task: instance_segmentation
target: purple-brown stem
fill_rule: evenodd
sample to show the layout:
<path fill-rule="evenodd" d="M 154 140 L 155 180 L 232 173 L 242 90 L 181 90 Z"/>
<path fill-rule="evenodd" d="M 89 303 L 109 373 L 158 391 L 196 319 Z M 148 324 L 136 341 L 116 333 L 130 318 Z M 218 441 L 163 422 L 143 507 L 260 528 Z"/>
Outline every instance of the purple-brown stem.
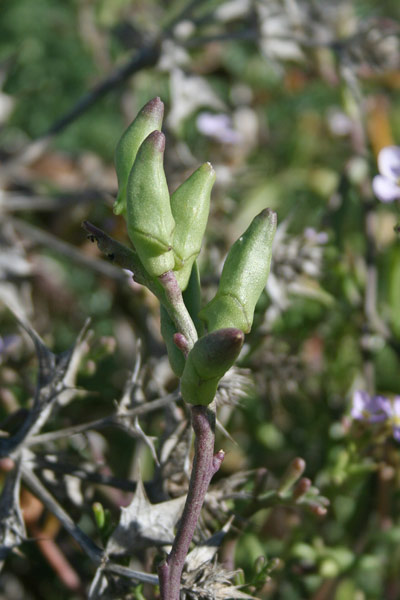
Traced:
<path fill-rule="evenodd" d="M 161 600 L 179 600 L 181 575 L 189 548 L 200 514 L 203 503 L 212 477 L 218 470 L 224 458 L 224 452 L 221 450 L 214 455 L 215 429 L 215 414 L 209 407 L 196 405 L 191 408 L 192 424 L 195 434 L 194 458 L 188 493 L 183 513 L 171 551 L 164 562 L 160 566 L 158 570 L 160 585 Z"/>

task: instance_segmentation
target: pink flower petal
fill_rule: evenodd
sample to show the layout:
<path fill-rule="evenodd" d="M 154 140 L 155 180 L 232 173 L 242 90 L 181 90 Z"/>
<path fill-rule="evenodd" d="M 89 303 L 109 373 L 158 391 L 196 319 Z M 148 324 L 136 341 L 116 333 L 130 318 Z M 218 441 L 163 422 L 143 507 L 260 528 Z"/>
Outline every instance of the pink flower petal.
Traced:
<path fill-rule="evenodd" d="M 387 146 L 382 149 L 379 153 L 378 158 L 378 167 L 380 174 L 392 181 L 397 183 L 400 177 L 400 146 Z"/>
<path fill-rule="evenodd" d="M 376 197 L 381 201 L 387 203 L 393 202 L 396 199 L 400 198 L 400 187 L 390 179 L 381 175 L 378 175 L 373 178 L 372 185 L 373 191 Z"/>

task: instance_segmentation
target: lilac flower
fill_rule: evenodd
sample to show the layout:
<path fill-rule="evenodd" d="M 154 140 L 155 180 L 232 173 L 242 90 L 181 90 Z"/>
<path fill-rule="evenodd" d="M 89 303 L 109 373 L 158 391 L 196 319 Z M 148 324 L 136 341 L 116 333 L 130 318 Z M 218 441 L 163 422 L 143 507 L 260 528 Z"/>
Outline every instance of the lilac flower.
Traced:
<path fill-rule="evenodd" d="M 392 401 L 385 397 L 381 396 L 370 396 L 366 391 L 358 390 L 354 392 L 352 403 L 351 415 L 354 420 L 361 420 L 370 423 L 380 423 L 386 421 L 392 429 L 393 436 L 396 441 L 400 442 L 400 396 L 396 396 Z"/>
<path fill-rule="evenodd" d="M 396 441 L 400 442 L 400 396 L 396 396 L 392 402 L 391 411 L 391 415 L 390 422 L 393 428 L 393 436 Z"/>
<path fill-rule="evenodd" d="M 370 396 L 366 391 L 356 390 L 353 395 L 351 413 L 352 418 L 356 420 L 362 420 L 371 423 L 381 422 L 387 419 L 392 413 L 392 407 L 389 399 L 382 396 Z M 399 405 L 399 417 L 400 415 L 400 403 Z"/>
<path fill-rule="evenodd" d="M 386 203 L 392 202 L 396 199 L 400 199 L 400 146 L 387 146 L 380 151 L 378 157 L 378 167 L 380 174 L 373 178 L 372 185 L 374 193 L 379 200 Z"/>
<path fill-rule="evenodd" d="M 1 362 L 3 357 L 11 350 L 16 347 L 16 343 L 17 344 L 19 340 L 19 336 L 17 335 L 12 334 L 1 337 L 0 338 L 0 364 Z"/>
<path fill-rule="evenodd" d="M 232 144 L 236 144 L 241 141 L 241 137 L 239 133 L 233 129 L 230 117 L 226 114 L 221 113 L 219 114 L 215 114 L 207 112 L 203 112 L 198 115 L 197 120 L 197 127 L 199 131 L 205 135 L 213 138 L 221 143 Z"/>
<path fill-rule="evenodd" d="M 312 243 L 319 244 L 325 244 L 328 242 L 329 238 L 327 233 L 325 232 L 317 232 L 314 228 L 310 227 L 308 227 L 304 229 L 304 237 L 309 241 Z"/>

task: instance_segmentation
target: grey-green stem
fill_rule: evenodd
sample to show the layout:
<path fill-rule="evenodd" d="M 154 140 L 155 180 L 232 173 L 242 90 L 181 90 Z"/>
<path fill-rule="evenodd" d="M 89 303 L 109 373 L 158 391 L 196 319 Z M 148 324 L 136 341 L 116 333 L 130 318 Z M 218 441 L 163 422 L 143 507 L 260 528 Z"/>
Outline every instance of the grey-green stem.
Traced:
<path fill-rule="evenodd" d="M 179 333 L 183 334 L 187 341 L 189 351 L 193 346 L 198 338 L 196 329 L 192 319 L 185 305 L 183 298 L 182 293 L 173 271 L 168 271 L 158 278 L 165 292 L 166 302 L 164 301 L 165 307 L 176 326 Z"/>
<path fill-rule="evenodd" d="M 192 348 L 198 337 L 195 326 L 185 305 L 180 288 L 173 271 L 166 272 L 158 278 L 154 278 L 150 277 L 142 265 L 136 252 L 110 237 L 105 232 L 88 221 L 85 221 L 81 224 L 88 234 L 90 239 L 97 242 L 99 249 L 114 263 L 133 272 L 133 279 L 138 283 L 144 285 L 154 293 L 154 294 L 165 307 L 179 332 L 186 338 L 188 345 L 188 351 Z"/>

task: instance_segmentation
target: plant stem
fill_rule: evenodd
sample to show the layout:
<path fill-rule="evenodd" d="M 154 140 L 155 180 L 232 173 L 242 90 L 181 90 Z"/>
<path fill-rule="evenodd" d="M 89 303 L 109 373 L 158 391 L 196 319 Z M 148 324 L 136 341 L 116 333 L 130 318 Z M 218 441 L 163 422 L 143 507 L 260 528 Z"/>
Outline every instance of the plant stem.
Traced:
<path fill-rule="evenodd" d="M 198 338 L 196 329 L 191 317 L 187 309 L 183 299 L 182 293 L 173 271 L 168 271 L 159 277 L 158 279 L 165 292 L 165 299 L 164 303 L 165 307 L 180 333 L 186 338 L 189 351 L 193 346 Z"/>
<path fill-rule="evenodd" d="M 154 290 L 155 283 L 145 270 L 135 250 L 133 250 L 110 237 L 105 232 L 88 221 L 83 221 L 82 226 L 88 234 L 88 238 L 97 243 L 99 250 L 113 262 L 123 268 L 131 270 L 133 274 L 133 279 L 138 283 L 147 286 L 156 296 L 159 289 L 159 285 Z"/>
<path fill-rule="evenodd" d="M 196 405 L 191 408 L 192 423 L 195 434 L 195 451 L 188 493 L 183 513 L 171 551 L 164 562 L 158 568 L 160 586 L 161 600 L 179 600 L 181 576 L 185 561 L 211 479 L 218 470 L 224 458 L 224 452 L 221 450 L 214 455 L 215 429 L 215 412 L 208 407 Z"/>

